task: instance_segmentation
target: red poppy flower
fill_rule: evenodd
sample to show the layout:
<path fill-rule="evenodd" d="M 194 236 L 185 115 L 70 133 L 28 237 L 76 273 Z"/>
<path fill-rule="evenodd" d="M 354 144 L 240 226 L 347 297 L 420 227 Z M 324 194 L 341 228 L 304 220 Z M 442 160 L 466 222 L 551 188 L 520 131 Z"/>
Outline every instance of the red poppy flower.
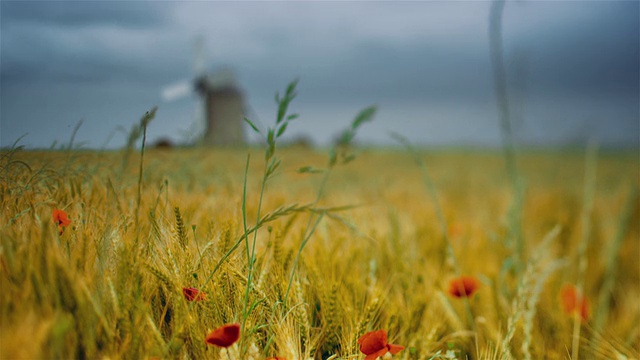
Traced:
<path fill-rule="evenodd" d="M 198 301 L 205 300 L 206 298 L 206 294 L 196 288 L 184 288 L 183 287 L 182 292 L 186 300 L 191 301 Z"/>
<path fill-rule="evenodd" d="M 564 312 L 568 314 L 580 314 L 583 321 L 587 321 L 590 317 L 590 305 L 588 299 L 584 298 L 575 286 L 571 285 L 565 285 L 560 292 L 561 301 Z"/>
<path fill-rule="evenodd" d="M 479 286 L 479 281 L 475 278 L 471 276 L 461 276 L 461 277 L 450 280 L 448 292 L 451 296 L 458 298 L 466 297 L 470 297 L 478 290 Z"/>
<path fill-rule="evenodd" d="M 59 230 L 59 234 L 63 233 L 65 227 L 69 225 L 72 221 L 68 219 L 68 216 L 66 212 L 57 208 L 53 210 L 53 217 L 54 221 L 58 226 Z"/>
<path fill-rule="evenodd" d="M 361 336 L 357 341 L 360 346 L 360 351 L 366 355 L 365 360 L 374 360 L 385 355 L 389 351 L 393 356 L 405 348 L 402 345 L 390 344 L 387 342 L 388 336 L 386 330 L 375 331 L 369 332 Z"/>
<path fill-rule="evenodd" d="M 226 348 L 232 345 L 239 339 L 240 333 L 240 324 L 236 323 L 224 325 L 210 332 L 206 337 L 205 341 L 209 344 L 218 346 Z"/>

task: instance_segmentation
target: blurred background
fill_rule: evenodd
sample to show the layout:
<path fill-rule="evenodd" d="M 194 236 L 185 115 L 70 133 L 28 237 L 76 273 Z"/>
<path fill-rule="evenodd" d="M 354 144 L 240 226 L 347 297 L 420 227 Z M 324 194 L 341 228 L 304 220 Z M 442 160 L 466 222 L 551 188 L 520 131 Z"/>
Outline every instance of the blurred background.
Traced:
<path fill-rule="evenodd" d="M 240 91 L 247 116 L 261 129 L 273 123 L 277 111 L 273 96 L 295 78 L 299 78 L 298 95 L 290 108 L 301 116 L 289 126 L 285 140 L 328 145 L 362 107 L 377 103 L 379 110 L 373 123 L 365 125 L 355 140 L 362 144 L 391 145 L 390 130 L 401 133 L 415 143 L 427 146 L 500 146 L 501 140 L 489 45 L 490 1 L 360 2 L 252 2 L 4 1 L 0 2 L 0 146 L 6 147 L 25 134 L 20 143 L 30 148 L 47 148 L 68 143 L 78 122 L 83 121 L 73 141 L 84 148 L 120 148 L 126 143 L 127 131 L 155 104 L 160 108 L 148 131 L 149 143 L 165 139 L 175 145 L 194 143 L 205 129 L 202 98 L 193 90 L 196 79 L 206 77 L 213 83 L 233 84 Z M 502 29 L 509 99 L 515 141 L 524 146 L 580 146 L 590 139 L 610 148 L 637 148 L 640 140 L 639 1 L 506 1 Z M 242 130 L 250 143 L 258 140 L 246 125 Z"/>

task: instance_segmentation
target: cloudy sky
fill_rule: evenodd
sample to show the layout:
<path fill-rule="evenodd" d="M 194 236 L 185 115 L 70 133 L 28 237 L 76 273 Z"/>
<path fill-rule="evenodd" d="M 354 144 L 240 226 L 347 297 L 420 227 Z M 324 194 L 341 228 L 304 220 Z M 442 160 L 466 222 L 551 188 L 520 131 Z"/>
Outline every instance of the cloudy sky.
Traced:
<path fill-rule="evenodd" d="M 127 130 L 152 106 L 159 105 L 158 115 L 148 130 L 151 142 L 165 136 L 179 143 L 193 135 L 195 95 L 166 103 L 160 96 L 163 87 L 193 77 L 193 41 L 202 35 L 207 69 L 232 68 L 245 93 L 250 117 L 263 128 L 272 122 L 275 114 L 274 93 L 299 76 L 299 95 L 291 107 L 302 116 L 289 128 L 289 137 L 306 136 L 321 144 L 328 143 L 362 107 L 377 103 L 380 109 L 373 123 L 363 128 L 357 139 L 364 143 L 390 144 L 389 130 L 401 133 L 414 142 L 427 145 L 500 145 L 500 135 L 489 52 L 488 22 L 490 1 L 414 1 L 400 2 L 326 1 L 305 2 L 115 1 L 0 1 L 0 6 L 0 146 L 9 146 L 25 133 L 21 143 L 30 147 L 47 147 L 69 141 L 74 127 L 82 120 L 75 142 L 89 148 L 116 148 L 124 145 Z M 503 33 L 514 131 L 519 143 L 544 145 L 575 144 L 592 138 L 605 146 L 639 146 L 639 15 L 639 1 L 512 1 L 505 3 Z"/>

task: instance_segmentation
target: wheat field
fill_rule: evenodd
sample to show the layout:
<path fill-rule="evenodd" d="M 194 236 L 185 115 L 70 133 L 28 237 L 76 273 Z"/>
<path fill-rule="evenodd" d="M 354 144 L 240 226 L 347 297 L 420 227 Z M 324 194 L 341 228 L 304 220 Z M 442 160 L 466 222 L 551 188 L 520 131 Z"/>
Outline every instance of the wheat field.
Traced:
<path fill-rule="evenodd" d="M 638 160 L 635 152 L 579 151 L 521 151 L 516 161 L 519 186 L 513 187 L 501 151 L 418 150 L 413 154 L 402 149 L 352 148 L 330 167 L 330 152 L 299 147 L 277 147 L 270 159 L 263 148 L 231 149 L 153 149 L 126 151 L 3 151 L 0 177 L 1 293 L 0 359 L 264 359 L 270 357 L 290 359 L 363 359 L 357 340 L 368 331 L 386 330 L 390 342 L 404 347 L 393 359 L 637 359 L 640 355 L 639 183 Z M 205 343 L 205 337 L 214 329 L 233 322 L 242 325 L 238 341 L 225 349 Z M 571 285 L 582 291 L 590 306 L 585 315 L 563 308 L 562 288 Z M 478 288 L 471 296 L 452 296 L 450 282 L 462 274 L 473 278 Z M 53 221 L 54 208 L 68 214 L 69 226 Z M 187 296 L 186 288 L 197 289 L 201 296 Z M 271 173 L 265 173 L 274 158 L 278 164 Z"/>

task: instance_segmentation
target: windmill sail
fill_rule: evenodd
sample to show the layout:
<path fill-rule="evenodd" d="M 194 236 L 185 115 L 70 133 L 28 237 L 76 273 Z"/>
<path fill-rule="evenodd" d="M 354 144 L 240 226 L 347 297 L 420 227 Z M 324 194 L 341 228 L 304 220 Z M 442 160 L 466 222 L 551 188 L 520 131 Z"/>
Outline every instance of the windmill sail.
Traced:
<path fill-rule="evenodd" d="M 161 90 L 161 96 L 164 101 L 174 101 L 181 98 L 185 97 L 191 94 L 193 90 L 193 85 L 191 81 L 181 81 L 176 83 L 175 83 L 166 87 Z"/>

